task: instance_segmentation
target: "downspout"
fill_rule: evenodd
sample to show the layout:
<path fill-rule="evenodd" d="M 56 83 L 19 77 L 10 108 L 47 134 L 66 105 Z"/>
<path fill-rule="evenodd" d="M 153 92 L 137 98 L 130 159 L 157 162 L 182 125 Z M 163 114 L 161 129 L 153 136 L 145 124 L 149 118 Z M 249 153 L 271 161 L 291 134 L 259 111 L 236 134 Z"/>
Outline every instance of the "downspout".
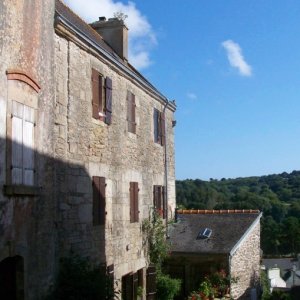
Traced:
<path fill-rule="evenodd" d="M 230 296 L 230 299 L 234 299 L 232 297 L 231 280 L 231 264 L 232 256 L 230 252 L 228 259 L 229 266 L 228 267 L 228 274 L 230 282 L 229 292 Z"/>
<path fill-rule="evenodd" d="M 166 238 L 168 238 L 169 237 L 168 232 L 168 156 L 167 137 L 167 125 L 165 111 L 169 104 L 169 100 L 166 99 L 166 103 L 164 106 L 163 111 L 163 115 L 165 119 L 164 124 L 165 139 L 164 144 L 164 161 L 165 183 L 164 196 L 166 200 L 165 202 L 166 208 L 165 206 L 166 222 Z"/>

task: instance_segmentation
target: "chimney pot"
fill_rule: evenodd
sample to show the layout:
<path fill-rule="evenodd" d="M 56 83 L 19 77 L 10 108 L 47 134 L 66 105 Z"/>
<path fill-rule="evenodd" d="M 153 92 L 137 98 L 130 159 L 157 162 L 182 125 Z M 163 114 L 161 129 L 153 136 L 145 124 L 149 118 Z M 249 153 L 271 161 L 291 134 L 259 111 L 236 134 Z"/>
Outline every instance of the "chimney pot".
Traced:
<path fill-rule="evenodd" d="M 106 21 L 106 17 L 104 16 L 100 17 L 99 16 L 99 21 Z"/>

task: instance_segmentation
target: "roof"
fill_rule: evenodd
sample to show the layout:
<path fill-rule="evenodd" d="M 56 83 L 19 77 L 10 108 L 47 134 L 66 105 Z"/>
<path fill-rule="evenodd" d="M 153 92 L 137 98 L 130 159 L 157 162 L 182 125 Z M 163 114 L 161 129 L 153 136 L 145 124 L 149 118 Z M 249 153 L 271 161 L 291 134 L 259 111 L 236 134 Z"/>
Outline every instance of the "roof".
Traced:
<path fill-rule="evenodd" d="M 170 236 L 171 250 L 174 253 L 209 254 L 230 254 L 239 244 L 245 236 L 260 219 L 261 215 L 258 210 L 178 210 L 177 213 L 178 222 L 173 225 L 170 229 L 169 236 Z M 206 228 L 208 228 L 212 230 L 211 236 L 206 239 L 197 239 L 198 233 Z"/>
<path fill-rule="evenodd" d="M 268 269 L 276 267 L 278 267 L 282 272 L 290 270 L 297 261 L 295 258 L 271 258 L 267 259 L 264 259 L 262 260 L 262 264 Z"/>
<path fill-rule="evenodd" d="M 137 82 L 149 91 L 153 93 L 162 100 L 167 103 L 169 108 L 174 111 L 176 110 L 176 106 L 174 101 L 170 101 L 162 94 L 140 73 L 129 63 L 120 58 L 117 54 L 105 41 L 97 31 L 96 31 L 76 14 L 67 6 L 59 0 L 55 0 L 55 24 L 61 23 L 75 34 L 75 35 L 104 56 L 108 59 L 117 67 L 125 71 L 128 75 L 137 80 Z"/>

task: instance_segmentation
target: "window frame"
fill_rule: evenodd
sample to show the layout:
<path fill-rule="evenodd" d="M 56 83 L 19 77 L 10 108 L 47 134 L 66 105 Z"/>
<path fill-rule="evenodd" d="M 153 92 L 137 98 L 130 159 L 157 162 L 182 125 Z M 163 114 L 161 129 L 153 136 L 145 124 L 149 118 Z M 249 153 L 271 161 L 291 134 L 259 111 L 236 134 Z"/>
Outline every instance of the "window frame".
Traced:
<path fill-rule="evenodd" d="M 92 176 L 92 188 L 93 206 L 92 210 L 93 214 L 93 226 L 105 225 L 106 219 L 106 186 L 107 186 L 105 177 L 96 176 Z"/>

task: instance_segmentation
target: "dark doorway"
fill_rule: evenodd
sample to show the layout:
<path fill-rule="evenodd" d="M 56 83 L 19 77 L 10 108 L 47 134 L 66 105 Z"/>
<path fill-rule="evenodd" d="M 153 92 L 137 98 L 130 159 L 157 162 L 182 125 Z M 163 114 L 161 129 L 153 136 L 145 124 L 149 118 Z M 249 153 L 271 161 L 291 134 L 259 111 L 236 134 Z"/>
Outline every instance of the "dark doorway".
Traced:
<path fill-rule="evenodd" d="M 0 299 L 13 300 L 24 300 L 24 264 L 22 256 L 16 256 L 14 257 L 9 257 L 5 259 L 0 262 Z"/>

